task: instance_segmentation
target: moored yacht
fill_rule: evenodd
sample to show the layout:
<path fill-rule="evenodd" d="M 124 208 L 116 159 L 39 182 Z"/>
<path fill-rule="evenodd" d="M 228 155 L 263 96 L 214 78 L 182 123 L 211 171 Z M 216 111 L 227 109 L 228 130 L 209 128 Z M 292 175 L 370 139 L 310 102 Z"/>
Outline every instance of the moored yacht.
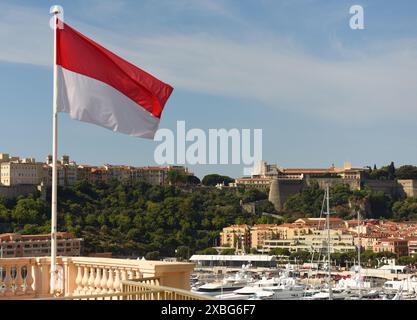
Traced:
<path fill-rule="evenodd" d="M 249 283 L 253 282 L 253 278 L 250 274 L 246 273 L 245 266 L 242 266 L 242 270 L 231 276 L 226 276 L 223 280 L 204 284 L 191 290 L 192 292 L 215 296 L 219 295 L 223 295 L 225 293 L 229 293 L 235 290 L 245 287 Z"/>
<path fill-rule="evenodd" d="M 264 278 L 240 289 L 234 291 L 234 293 L 242 295 L 256 295 L 261 298 L 267 298 L 276 300 L 297 299 L 302 297 L 304 290 L 304 286 L 297 284 L 295 279 L 290 277 L 282 276 L 284 277 L 274 278 L 268 279 L 264 277 Z"/>

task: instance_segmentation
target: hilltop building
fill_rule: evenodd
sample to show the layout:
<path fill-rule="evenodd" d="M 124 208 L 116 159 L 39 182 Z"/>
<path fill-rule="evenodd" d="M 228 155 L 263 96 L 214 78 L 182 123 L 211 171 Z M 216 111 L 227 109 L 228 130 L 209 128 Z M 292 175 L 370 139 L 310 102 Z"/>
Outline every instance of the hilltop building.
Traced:
<path fill-rule="evenodd" d="M 328 168 L 284 168 L 274 164 L 270 164 L 262 160 L 255 163 L 251 176 L 236 179 L 235 184 L 237 186 L 251 187 L 266 191 L 269 191 L 269 201 L 274 204 L 275 210 L 282 210 L 285 202 L 291 196 L 300 192 L 304 186 L 309 185 L 314 181 L 318 183 L 321 188 L 341 183 L 346 184 L 353 190 L 360 190 L 367 186 L 375 191 L 382 191 L 387 194 L 394 196 L 403 196 L 412 197 L 417 196 L 417 180 L 406 179 L 402 180 L 371 180 L 366 178 L 366 172 L 370 169 L 352 167 L 351 163 L 345 162 L 342 168 L 338 168 L 333 165 Z"/>
<path fill-rule="evenodd" d="M 57 161 L 58 186 L 65 186 L 71 185 L 78 181 L 87 181 L 92 183 L 99 181 L 107 182 L 110 179 L 114 179 L 123 183 L 132 183 L 138 181 L 145 181 L 153 185 L 162 185 L 169 184 L 169 172 L 173 170 L 188 176 L 193 175 L 186 167 L 169 165 L 165 166 L 144 166 L 140 167 L 121 165 L 113 165 L 107 164 L 102 166 L 80 165 L 70 159 L 69 155 L 63 155 L 61 159 Z M 52 185 L 52 156 L 48 155 L 44 163 L 38 162 L 33 158 L 26 158 L 12 157 L 8 154 L 4 153 L 0 153 L 0 195 L 7 197 L 13 197 L 39 191 L 46 192 L 46 189 Z"/>

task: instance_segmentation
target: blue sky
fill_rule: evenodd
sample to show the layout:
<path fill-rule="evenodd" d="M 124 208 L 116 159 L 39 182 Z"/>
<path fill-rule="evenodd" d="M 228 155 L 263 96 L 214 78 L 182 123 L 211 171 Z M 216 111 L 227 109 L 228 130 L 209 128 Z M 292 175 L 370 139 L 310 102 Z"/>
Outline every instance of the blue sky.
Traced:
<path fill-rule="evenodd" d="M 160 127 L 175 130 L 177 120 L 185 120 L 187 128 L 239 128 L 263 128 L 263 159 L 286 167 L 324 167 L 349 161 L 355 166 L 382 165 L 393 161 L 398 165 L 417 162 L 417 1 L 395 1 L 243 0 L 157 0 L 31 1 L 0 1 L 0 151 L 41 160 L 51 151 L 52 32 L 49 28 L 49 7 L 54 4 L 62 4 L 66 23 L 176 88 L 163 113 Z M 158 143 L 115 133 L 93 125 L 72 120 L 65 114 L 60 114 L 59 153 L 69 154 L 78 163 L 105 164 L 154 165 L 153 152 Z M 198 165 L 190 167 L 200 176 L 215 172 L 241 177 L 243 165 Z M 349 7 L 355 4 L 363 5 L 365 12 L 365 30 L 350 30 L 349 25 Z"/>

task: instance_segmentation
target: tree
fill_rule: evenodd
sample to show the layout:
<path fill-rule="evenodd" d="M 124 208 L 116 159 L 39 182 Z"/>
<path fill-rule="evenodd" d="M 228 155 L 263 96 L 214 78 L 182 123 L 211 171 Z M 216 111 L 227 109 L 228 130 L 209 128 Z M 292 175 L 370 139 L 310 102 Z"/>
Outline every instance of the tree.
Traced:
<path fill-rule="evenodd" d="M 394 203 L 392 209 L 393 213 L 393 217 L 397 220 L 403 221 L 406 220 L 413 220 L 417 219 L 417 197 L 412 197 L 414 198 L 408 198 L 401 200 L 398 201 Z"/>
<path fill-rule="evenodd" d="M 298 251 L 296 252 L 292 252 L 290 255 L 290 260 L 295 260 L 298 262 L 305 263 L 311 261 L 311 253 L 307 251 Z"/>
<path fill-rule="evenodd" d="M 409 165 L 405 165 L 403 166 L 402 166 L 397 169 L 395 174 L 397 179 L 417 179 L 417 167 L 415 166 Z"/>
<path fill-rule="evenodd" d="M 188 259 L 190 258 L 190 248 L 187 246 L 179 246 L 175 251 L 175 256 L 181 260 Z"/>
<path fill-rule="evenodd" d="M 167 174 L 167 179 L 169 183 L 173 185 L 182 184 L 186 183 L 187 179 L 187 175 L 184 173 L 177 170 L 169 170 Z"/>
<path fill-rule="evenodd" d="M 160 260 L 160 252 L 158 251 L 150 251 L 152 252 L 147 252 L 145 256 L 145 259 L 148 260 Z"/>
<path fill-rule="evenodd" d="M 193 175 L 188 175 L 186 181 L 187 184 L 190 185 L 199 185 L 201 182 L 199 178 Z"/>
<path fill-rule="evenodd" d="M 391 214 L 391 210 L 390 209 L 392 206 L 392 198 L 384 193 L 383 191 L 379 191 L 375 192 L 371 192 L 368 198 L 372 214 L 372 218 L 390 218 Z"/>
<path fill-rule="evenodd" d="M 221 254 L 224 255 L 234 255 L 235 253 L 235 249 L 231 248 L 228 248 L 221 250 Z"/>
<path fill-rule="evenodd" d="M 400 265 L 413 266 L 416 264 L 417 260 L 417 256 L 413 255 L 415 256 L 402 256 L 398 258 L 398 262 Z"/>
<path fill-rule="evenodd" d="M 391 162 L 389 166 L 388 167 L 388 178 L 389 180 L 393 180 L 395 177 L 395 169 L 394 162 Z"/>
<path fill-rule="evenodd" d="M 350 252 L 342 252 L 332 253 L 331 256 L 331 260 L 337 262 L 335 263 L 341 266 L 345 266 L 348 263 L 352 263 L 356 258 L 356 252 L 354 251 Z"/>
<path fill-rule="evenodd" d="M 389 166 L 386 166 L 382 167 L 379 169 L 376 168 L 376 165 L 374 165 L 374 169 L 372 171 L 369 175 L 370 180 L 371 179 L 378 180 L 387 180 L 389 177 Z"/>
<path fill-rule="evenodd" d="M 209 247 L 210 248 L 206 248 L 197 252 L 197 254 L 204 255 L 217 255 L 218 253 L 216 249 Z"/>
<path fill-rule="evenodd" d="M 290 256 L 291 254 L 289 250 L 285 248 L 272 248 L 269 252 L 270 255 L 281 256 Z"/>
<path fill-rule="evenodd" d="M 246 203 L 248 202 L 252 202 L 257 201 L 264 200 L 268 198 L 268 196 L 263 192 L 258 189 L 254 188 L 248 188 L 244 193 L 242 196 L 242 201 Z"/>
<path fill-rule="evenodd" d="M 284 205 L 284 211 L 288 213 L 295 212 L 301 212 L 308 216 L 312 216 L 316 217 L 320 215 L 322 204 L 322 200 L 325 192 L 321 189 L 316 181 L 314 181 L 308 186 L 304 187 L 300 193 L 292 196 L 288 198 Z"/>
<path fill-rule="evenodd" d="M 12 213 L 12 217 L 18 224 L 32 223 L 36 224 L 41 222 L 43 216 L 46 212 L 46 206 L 44 202 L 40 199 L 35 200 L 31 197 L 27 198 L 21 198 L 17 203 Z"/>
<path fill-rule="evenodd" d="M 0 204 L 0 222 L 8 222 L 10 218 L 10 213 L 6 206 L 1 203 Z"/>
<path fill-rule="evenodd" d="M 204 177 L 202 181 L 202 184 L 206 186 L 215 186 L 218 184 L 224 183 L 226 186 L 235 181 L 231 178 L 227 176 L 224 176 L 216 174 L 209 174 Z"/>

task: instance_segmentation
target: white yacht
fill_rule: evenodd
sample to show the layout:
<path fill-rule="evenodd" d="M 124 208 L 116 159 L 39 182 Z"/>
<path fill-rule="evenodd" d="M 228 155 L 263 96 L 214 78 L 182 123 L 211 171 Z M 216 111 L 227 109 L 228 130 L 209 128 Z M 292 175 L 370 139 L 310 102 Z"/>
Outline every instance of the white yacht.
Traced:
<path fill-rule="evenodd" d="M 253 283 L 240 289 L 234 291 L 234 293 L 242 295 L 253 295 L 259 297 L 257 298 L 266 299 L 282 300 L 291 299 L 298 299 L 302 297 L 304 290 L 304 286 L 297 284 L 295 279 L 291 277 L 281 276 L 283 277 L 267 279 L 266 276 L 260 280 Z"/>
<path fill-rule="evenodd" d="M 417 293 L 417 281 L 416 277 L 412 277 L 412 278 L 401 280 L 390 280 L 385 282 L 383 286 L 384 291 L 391 292 L 395 292 L 399 291 L 411 293 L 412 294 Z"/>
<path fill-rule="evenodd" d="M 323 290 L 308 297 L 304 297 L 303 300 L 329 300 L 330 298 L 330 294 L 328 289 L 323 289 Z M 350 296 L 343 290 L 333 288 L 331 294 L 331 298 L 334 300 L 344 300 Z"/>
<path fill-rule="evenodd" d="M 245 267 L 242 267 L 242 270 L 238 272 L 233 275 L 226 276 L 223 280 L 204 284 L 198 287 L 193 288 L 191 291 L 195 293 L 199 293 L 203 294 L 216 296 L 219 295 L 224 295 L 224 293 L 229 293 L 244 287 L 249 283 L 253 282 L 252 276 L 246 272 Z"/>

